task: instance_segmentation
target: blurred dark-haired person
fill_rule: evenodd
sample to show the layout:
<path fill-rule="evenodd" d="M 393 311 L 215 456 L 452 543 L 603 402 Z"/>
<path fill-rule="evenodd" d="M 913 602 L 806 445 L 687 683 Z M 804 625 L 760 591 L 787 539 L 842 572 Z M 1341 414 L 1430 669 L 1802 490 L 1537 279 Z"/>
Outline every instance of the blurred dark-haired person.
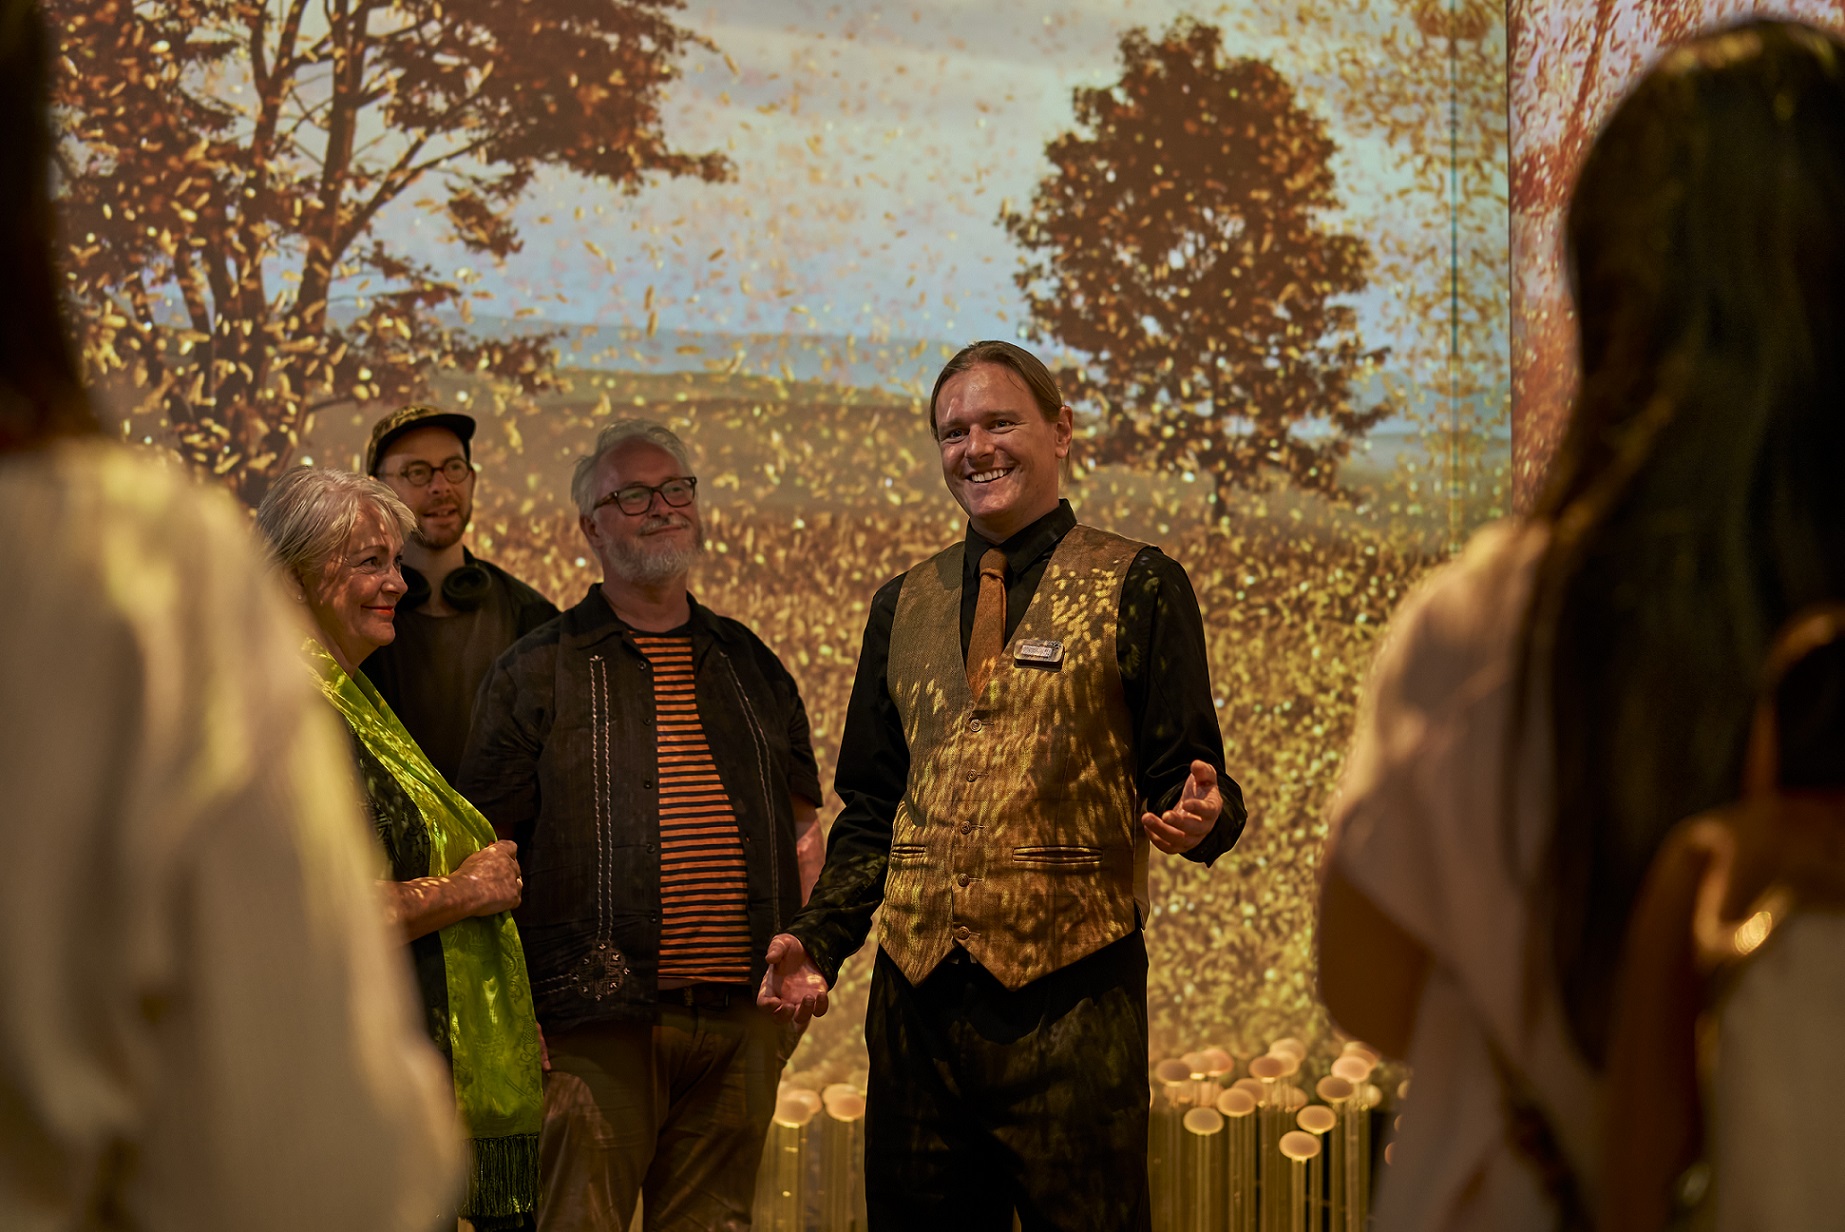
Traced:
<path fill-rule="evenodd" d="M 1378 1231 L 1583 1226 L 1600 1203 L 1602 1137 L 1623 1130 L 1602 1089 L 1622 939 L 1645 871 L 1674 824 L 1738 797 L 1751 721 L 1769 640 L 1795 610 L 1845 591 L 1845 381 L 1845 49 L 1835 37 L 1796 23 L 1755 22 L 1703 35 L 1665 54 L 1616 109 L 1590 150 L 1569 204 L 1567 232 L 1583 369 L 1570 423 L 1534 514 L 1489 528 L 1399 610 L 1380 655 L 1334 817 L 1319 928 L 1321 992 L 1339 1025 L 1413 1065 L 1415 1078 L 1375 1216 Z"/>
<path fill-rule="evenodd" d="M 467 415 L 428 405 L 408 405 L 375 423 L 363 458 L 366 473 L 386 483 L 416 517 L 416 527 L 404 541 L 402 569 L 406 590 L 395 607 L 395 638 L 368 658 L 365 674 L 445 780 L 456 781 L 478 687 L 495 660 L 518 639 L 559 615 L 554 605 L 540 593 L 494 563 L 474 557 L 463 541 L 471 521 L 478 477 L 470 455 L 476 421 Z"/>
<path fill-rule="evenodd" d="M 111 1227 L 223 1232 L 430 1231 L 451 1207 L 460 1164 L 452 1101 L 437 1055 L 417 1029 L 407 977 L 379 917 L 367 841 L 340 732 L 299 667 L 300 626 L 271 584 L 235 502 L 105 440 L 90 411 L 60 325 L 52 245 L 46 33 L 32 5 L 0 0 L 0 390 L 0 579 L 9 597 L 0 612 L 0 916 L 0 1227 L 19 1232 Z"/>
<path fill-rule="evenodd" d="M 257 510 L 257 525 L 266 538 L 287 592 L 306 612 L 312 631 L 302 651 L 325 697 L 346 723 L 368 810 L 389 865 L 388 898 L 392 923 L 409 946 L 424 1005 L 424 1027 L 447 1061 L 471 1153 L 467 1190 L 460 1212 L 481 1232 L 528 1227 L 534 1217 L 538 1179 L 538 1135 L 542 1113 L 541 1049 L 519 937 L 510 912 L 520 901 L 522 882 L 513 843 L 499 840 L 485 818 L 437 772 L 359 667 L 373 652 L 393 639 L 396 604 L 406 592 L 397 557 L 416 519 L 383 482 L 341 471 L 300 466 L 278 479 Z"/>
<path fill-rule="evenodd" d="M 601 564 L 604 579 L 559 619 L 513 645 L 484 683 L 464 763 L 462 786 L 526 856 L 528 888 L 520 916 L 549 1047 L 539 1226 L 547 1232 L 626 1229 L 640 1194 L 646 1229 L 746 1229 L 779 1077 L 799 1034 L 756 1007 L 753 994 L 770 938 L 799 908 L 820 864 L 819 781 L 804 704 L 792 675 L 752 630 L 697 603 L 687 584 L 704 543 L 696 478 L 684 442 L 661 423 L 631 418 L 608 424 L 575 469 L 572 489 L 585 539 Z"/>
<path fill-rule="evenodd" d="M 1623 1110 L 1622 1132 L 1606 1136 L 1601 1227 L 1639 1232 L 1694 1225 L 1722 1232 L 1830 1226 L 1845 1207 L 1845 1135 L 1830 1117 L 1815 1114 L 1841 1098 L 1836 1056 L 1845 1026 L 1845 759 L 1845 605 L 1830 603 L 1798 613 L 1772 646 L 1747 748 L 1740 799 L 1682 823 L 1668 835 L 1646 876 L 1629 924 L 1613 1011 L 1607 1066 L 1609 1105 Z"/>
<path fill-rule="evenodd" d="M 1157 549 L 1080 524 L 1059 491 L 1074 420 L 1042 362 L 1012 343 L 984 341 L 961 350 L 940 373 L 929 407 L 947 488 L 969 517 L 965 539 L 882 586 L 871 603 L 835 781 L 844 806 L 831 832 L 825 869 L 809 905 L 772 944 L 760 1002 L 797 1021 L 823 1012 L 842 963 L 862 945 L 880 904 L 883 914 L 865 1034 L 871 1059 L 866 1148 L 867 1194 L 873 1228 L 1011 1227 L 1122 1230 L 1149 1227 L 1146 944 L 1148 845 L 1208 865 L 1234 844 L 1246 819 L 1239 788 L 1226 774 L 1201 616 L 1185 570 Z"/>

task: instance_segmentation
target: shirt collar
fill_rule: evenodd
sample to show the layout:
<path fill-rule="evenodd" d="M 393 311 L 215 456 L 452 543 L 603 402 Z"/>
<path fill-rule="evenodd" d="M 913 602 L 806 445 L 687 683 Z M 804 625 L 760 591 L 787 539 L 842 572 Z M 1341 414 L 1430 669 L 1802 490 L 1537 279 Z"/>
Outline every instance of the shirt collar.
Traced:
<path fill-rule="evenodd" d="M 598 584 L 589 585 L 584 600 L 575 609 L 582 617 L 578 631 L 585 640 L 596 640 L 609 635 L 631 635 L 639 632 L 619 617 Z M 706 635 L 729 641 L 728 630 L 689 591 L 687 597 L 690 613 L 689 622 L 681 629 L 694 636 Z"/>
<path fill-rule="evenodd" d="M 964 576 L 977 576 L 981 559 L 989 548 L 997 547 L 1006 556 L 1008 577 L 1015 578 L 1036 561 L 1049 553 L 1076 524 L 1076 518 L 1068 500 L 1060 500 L 1057 508 L 1001 543 L 995 544 L 981 536 L 970 524 L 966 532 Z"/>

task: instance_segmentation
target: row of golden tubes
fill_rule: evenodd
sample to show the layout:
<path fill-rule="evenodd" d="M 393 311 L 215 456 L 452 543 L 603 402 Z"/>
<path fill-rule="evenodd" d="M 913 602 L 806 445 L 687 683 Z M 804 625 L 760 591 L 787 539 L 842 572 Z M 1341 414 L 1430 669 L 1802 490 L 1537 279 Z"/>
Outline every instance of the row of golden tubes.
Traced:
<path fill-rule="evenodd" d="M 1348 1042 L 1325 1075 L 1307 1088 L 1305 1044 L 1286 1037 L 1246 1063 L 1242 1078 L 1230 1053 L 1216 1047 L 1157 1062 L 1152 1073 L 1149 1173 L 1155 1232 L 1362 1232 L 1368 1219 L 1372 1189 L 1372 1121 L 1384 1095 L 1372 1080 L 1379 1056 L 1364 1043 Z M 757 1179 L 753 1224 L 766 1232 L 857 1232 L 865 1227 L 862 1163 L 865 1096 L 855 1087 L 835 1083 L 818 1092 L 785 1083 L 781 1089 Z"/>
<path fill-rule="evenodd" d="M 780 1090 L 758 1174 L 752 1225 L 762 1232 L 809 1232 L 809 1206 L 817 1207 L 818 1232 L 861 1232 L 866 1226 L 862 1163 L 865 1097 L 855 1086 L 834 1083 L 817 1092 L 785 1083 Z"/>
<path fill-rule="evenodd" d="M 1234 1059 L 1222 1049 L 1209 1049 L 1162 1061 L 1154 1067 L 1149 1161 L 1155 1232 L 1361 1232 L 1368 1220 L 1372 1188 L 1372 1122 L 1384 1094 L 1372 1080 L 1379 1058 L 1375 1051 L 1356 1041 L 1347 1043 L 1326 1074 L 1308 1086 L 1306 1045 L 1285 1037 L 1248 1061 L 1239 1079 Z"/>

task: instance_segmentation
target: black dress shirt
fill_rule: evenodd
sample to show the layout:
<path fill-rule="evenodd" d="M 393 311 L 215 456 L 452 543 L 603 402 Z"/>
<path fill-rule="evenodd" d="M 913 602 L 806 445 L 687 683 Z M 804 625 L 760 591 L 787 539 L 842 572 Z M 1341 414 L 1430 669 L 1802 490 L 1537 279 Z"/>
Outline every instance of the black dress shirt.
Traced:
<path fill-rule="evenodd" d="M 1134 557 L 1124 581 L 1117 618 L 1117 658 L 1133 730 L 1139 798 L 1148 810 L 1161 813 L 1177 802 L 1195 759 L 1215 768 L 1224 807 L 1214 828 L 1184 858 L 1209 864 L 1235 844 L 1247 818 L 1240 788 L 1226 773 L 1221 734 L 1211 693 L 1202 617 L 1184 568 L 1155 548 L 1145 547 Z M 904 574 L 881 586 L 871 604 L 841 744 L 835 788 L 844 806 L 831 828 L 826 865 L 810 901 L 790 927 L 830 984 L 836 982 L 839 965 L 863 944 L 884 891 L 894 817 L 908 781 L 910 758 L 900 714 L 889 692 L 887 676 L 890 637 Z M 990 544 L 969 526 L 964 559 L 960 635 L 965 658 L 978 598 L 979 562 L 996 545 L 1007 559 L 1007 642 L 1023 617 L 1057 544 L 1078 522 L 1066 502 L 1002 544 Z"/>

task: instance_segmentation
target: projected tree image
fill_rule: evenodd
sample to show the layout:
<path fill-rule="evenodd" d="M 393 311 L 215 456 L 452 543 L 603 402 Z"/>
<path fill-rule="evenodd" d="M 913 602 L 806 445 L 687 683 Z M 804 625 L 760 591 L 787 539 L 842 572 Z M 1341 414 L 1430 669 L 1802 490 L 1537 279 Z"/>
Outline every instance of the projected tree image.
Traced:
<path fill-rule="evenodd" d="M 964 535 L 965 517 L 945 491 L 924 403 L 939 364 L 963 342 L 1037 323 L 1048 359 L 1084 361 L 1085 462 L 1066 489 L 1083 522 L 1157 545 L 1186 568 L 1201 606 L 1225 752 L 1256 818 L 1234 853 L 1212 869 L 1160 858 L 1148 870 L 1151 1046 L 1164 1056 L 1218 1043 L 1245 1060 L 1280 1035 L 1331 1042 L 1312 971 L 1318 862 L 1366 671 L 1391 612 L 1420 575 L 1506 503 L 1506 7 L 1487 0 L 1220 0 L 1198 31 L 1134 3 L 894 6 L 786 0 L 456 0 L 355 6 L 355 0 L 43 0 L 60 43 L 62 258 L 99 402 L 252 500 L 293 461 L 355 466 L 372 419 L 422 389 L 480 417 L 472 454 L 482 470 L 468 547 L 567 604 L 601 577 L 578 532 L 570 466 L 612 415 L 665 421 L 693 444 L 709 546 L 694 575 L 700 602 L 756 628 L 800 682 L 825 785 L 836 769 L 869 603 L 880 584 Z M 871 948 L 846 964 L 831 1013 L 808 1031 L 786 1075 L 796 1087 L 863 1081 Z M 1337 475 L 1349 501 L 1301 492 L 1267 443 L 1293 435 L 1311 447 L 1353 441 Z M 1517 2 L 1586 40 L 1592 3 Z M 1035 266 L 1036 319 L 1012 284 L 1023 259 Z M 1116 281 L 1124 286 L 1064 317 L 1060 303 Z M 1292 465 L 1328 482 L 1337 449 Z M 1392 414 L 1375 428 L 1351 410 L 1382 397 Z M 1219 406 L 1205 376 L 1236 367 Z M 1554 65 L 1575 94 L 1580 53 Z M 514 342 L 509 330 L 569 332 Z"/>
<path fill-rule="evenodd" d="M 1386 410 L 1356 406 L 1351 383 L 1367 360 L 1345 297 L 1364 288 L 1368 251 L 1360 238 L 1327 230 L 1322 217 L 1337 205 L 1329 159 L 1334 149 L 1321 121 L 1297 104 L 1288 81 L 1263 60 L 1225 58 L 1217 28 L 1183 18 L 1157 39 L 1136 28 L 1121 39 L 1122 75 L 1116 84 L 1075 90 L 1076 128 L 1046 146 L 1053 171 L 1041 181 L 1028 209 L 1001 213 L 1007 229 L 1030 254 L 1018 276 L 1037 336 L 1053 339 L 1089 357 L 1072 393 L 1096 401 L 1105 413 L 1098 456 L 1199 471 L 1215 484 L 1220 501 L 1232 487 L 1255 487 L 1276 474 L 1307 490 L 1336 492 L 1338 465 Z"/>
<path fill-rule="evenodd" d="M 1592 5 L 1554 0 L 1514 0 L 1505 8 L 1511 34 L 1511 103 L 1520 125 L 1510 156 L 1514 301 L 1512 369 L 1519 428 L 1515 440 L 1515 468 L 1521 503 L 1529 504 L 1538 492 L 1552 451 L 1562 435 L 1578 376 L 1575 352 L 1576 315 L 1567 288 L 1562 234 L 1567 202 L 1583 159 L 1603 121 L 1648 65 L 1665 49 L 1703 29 L 1760 10 L 1845 30 L 1845 7 L 1836 0 L 1792 0 L 1778 5 L 1737 5 L 1714 0 L 1596 0 Z"/>
<path fill-rule="evenodd" d="M 552 335 L 476 336 L 467 329 L 469 269 L 444 270 L 396 251 L 376 230 L 381 212 L 420 186 L 414 202 L 478 258 L 502 259 L 521 247 L 512 209 L 544 166 L 558 167 L 633 193 L 652 175 L 723 178 L 725 159 L 673 150 L 662 132 L 658 99 L 680 53 L 701 41 L 668 18 L 678 0 L 400 0 L 388 5 L 355 0 L 179 0 L 148 6 L 120 0 L 47 0 L 47 15 L 60 36 L 64 262 L 90 376 L 163 413 L 184 456 L 255 502 L 291 455 L 309 413 L 346 401 L 394 403 L 422 396 L 430 372 L 451 367 L 499 378 L 530 393 L 551 383 Z"/>

